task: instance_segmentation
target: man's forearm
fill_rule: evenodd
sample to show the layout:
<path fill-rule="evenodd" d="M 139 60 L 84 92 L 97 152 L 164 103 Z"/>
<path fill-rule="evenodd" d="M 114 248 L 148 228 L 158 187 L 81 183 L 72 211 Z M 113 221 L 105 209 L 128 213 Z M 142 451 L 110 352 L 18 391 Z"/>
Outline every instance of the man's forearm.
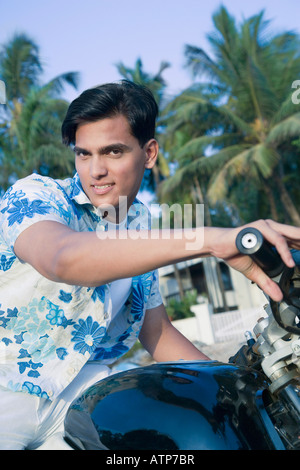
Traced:
<path fill-rule="evenodd" d="M 154 360 L 158 362 L 162 362 L 184 360 L 209 360 L 211 359 L 199 350 L 184 336 L 172 325 L 170 323 L 170 326 L 164 330 L 164 334 L 157 343 L 156 347 L 152 354 Z"/>
<path fill-rule="evenodd" d="M 140 332 L 139 339 L 146 350 L 148 351 L 155 361 L 160 362 L 183 360 L 208 360 L 209 358 L 195 347 L 189 340 L 178 331 L 170 321 L 163 303 L 157 307 L 146 311 L 142 328 Z"/>
<path fill-rule="evenodd" d="M 194 239 L 189 238 L 193 230 L 173 231 L 168 231 L 166 238 L 163 231 L 152 232 L 141 232 L 139 239 L 136 232 L 132 235 L 129 231 L 125 234 L 116 232 L 115 237 L 111 237 L 108 233 L 100 234 L 93 232 L 77 232 L 60 223 L 48 221 L 44 221 L 32 225 L 20 234 L 15 244 L 15 253 L 21 260 L 30 264 L 44 276 L 54 281 L 75 285 L 90 286 L 97 286 L 117 279 L 135 276 L 163 266 L 198 257 L 213 256 L 223 259 L 232 267 L 242 273 L 252 281 L 258 284 L 263 291 L 277 301 L 282 300 L 282 292 L 278 285 L 269 278 L 249 257 L 239 254 L 235 244 L 236 236 L 242 227 L 230 229 L 207 227 L 193 229 Z M 287 266 L 292 267 L 294 263 L 289 248 L 300 249 L 300 228 L 283 225 L 270 220 L 254 222 L 250 225 L 259 229 L 267 240 L 276 247 L 278 252 Z"/>
<path fill-rule="evenodd" d="M 91 286 L 97 286 L 117 279 L 135 276 L 166 265 L 197 257 L 210 255 L 209 248 L 204 239 L 214 237 L 215 229 L 205 229 L 207 236 L 203 237 L 204 229 L 202 228 L 200 237 L 200 231 L 194 231 L 194 239 L 191 238 L 191 232 L 187 235 L 182 231 L 181 236 L 177 233 L 170 231 L 166 239 L 161 232 L 144 232 L 142 237 L 131 236 L 129 232 L 118 234 L 113 238 L 105 235 L 99 236 L 92 232 L 79 233 L 74 231 L 66 234 L 60 244 L 60 250 L 57 257 L 56 275 L 61 281 L 72 284 Z M 208 238 L 208 230 L 211 232 Z"/>

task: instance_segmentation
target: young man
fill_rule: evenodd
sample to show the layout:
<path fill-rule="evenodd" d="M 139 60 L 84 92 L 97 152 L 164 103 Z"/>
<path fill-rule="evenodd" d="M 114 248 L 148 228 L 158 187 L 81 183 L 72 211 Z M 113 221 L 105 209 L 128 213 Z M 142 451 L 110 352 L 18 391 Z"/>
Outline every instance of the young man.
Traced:
<path fill-rule="evenodd" d="M 157 362 L 183 359 L 204 360 L 208 359 L 174 328 L 169 321 L 159 293 L 157 268 L 177 261 L 204 256 L 218 256 L 259 284 L 274 299 L 281 299 L 279 288 L 249 259 L 236 253 L 235 238 L 239 229 L 200 228 L 195 230 L 193 248 L 186 249 L 191 240 L 184 230 L 179 238 L 174 232 L 166 239 L 160 231 L 154 235 L 149 229 L 146 209 L 136 198 L 145 170 L 154 167 L 158 153 L 158 144 L 154 137 L 157 106 L 150 92 L 145 88 L 125 82 L 103 85 L 85 92 L 71 104 L 62 127 L 63 139 L 66 145 L 74 145 L 77 174 L 72 178 L 60 181 L 34 174 L 18 182 L 7 191 L 0 204 L 0 334 L 0 449 L 14 449 L 35 448 L 51 435 L 60 430 L 68 405 L 85 387 L 109 374 L 109 365 L 128 350 L 138 338 Z M 293 264 L 288 247 L 300 248 L 300 229 L 265 220 L 253 223 L 278 250 L 287 265 Z M 133 222 L 137 217 L 143 236 L 137 236 Z"/>

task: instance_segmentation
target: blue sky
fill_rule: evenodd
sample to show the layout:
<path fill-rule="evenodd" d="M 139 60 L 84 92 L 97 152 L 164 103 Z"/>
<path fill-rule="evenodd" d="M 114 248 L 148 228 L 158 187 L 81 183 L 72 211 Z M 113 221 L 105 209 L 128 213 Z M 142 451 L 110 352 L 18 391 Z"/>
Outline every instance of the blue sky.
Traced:
<path fill-rule="evenodd" d="M 132 68 L 138 56 L 142 59 L 145 71 L 155 73 L 158 69 L 161 61 L 169 61 L 172 66 L 164 72 L 164 76 L 168 84 L 168 94 L 172 96 L 191 84 L 191 78 L 184 66 L 184 44 L 190 44 L 207 48 L 206 34 L 212 31 L 212 15 L 222 3 L 218 0 L 61 0 L 0 0 L 0 45 L 8 40 L 14 32 L 25 32 L 33 38 L 40 47 L 41 56 L 45 65 L 45 82 L 61 73 L 68 71 L 77 71 L 81 72 L 80 92 L 89 87 L 102 83 L 120 79 L 115 64 L 121 61 L 126 65 Z M 272 20 L 270 28 L 276 32 L 291 30 L 299 32 L 300 0 L 223 0 L 223 4 L 238 22 L 265 9 L 265 18 Z M 66 99 L 74 99 L 78 93 L 68 89 L 65 94 Z"/>

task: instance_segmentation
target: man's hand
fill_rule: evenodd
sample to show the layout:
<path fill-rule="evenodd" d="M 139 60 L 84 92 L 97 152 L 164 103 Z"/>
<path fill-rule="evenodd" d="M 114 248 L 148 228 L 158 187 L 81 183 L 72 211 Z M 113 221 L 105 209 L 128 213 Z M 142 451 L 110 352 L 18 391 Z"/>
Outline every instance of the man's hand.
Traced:
<path fill-rule="evenodd" d="M 261 289 L 275 301 L 280 301 L 282 298 L 282 293 L 278 285 L 267 276 L 256 264 L 250 257 L 240 254 L 235 245 L 235 241 L 238 234 L 243 228 L 249 227 L 253 227 L 259 230 L 267 241 L 269 241 L 277 250 L 287 267 L 293 267 L 295 264 L 289 249 L 300 249 L 300 228 L 286 225 L 275 222 L 271 220 L 260 220 L 241 227 L 230 229 L 220 229 L 218 236 L 211 241 L 211 254 L 222 259 L 233 268 L 239 271 L 249 279 L 256 283 Z"/>

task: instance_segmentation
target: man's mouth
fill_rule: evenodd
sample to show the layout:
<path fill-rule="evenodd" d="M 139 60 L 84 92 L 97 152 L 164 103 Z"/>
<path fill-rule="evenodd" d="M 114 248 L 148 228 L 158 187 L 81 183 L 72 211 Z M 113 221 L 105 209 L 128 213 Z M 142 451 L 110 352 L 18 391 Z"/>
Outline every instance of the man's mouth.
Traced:
<path fill-rule="evenodd" d="M 112 184 L 108 184 L 104 185 L 93 185 L 95 188 L 100 189 L 112 186 Z"/>
<path fill-rule="evenodd" d="M 105 194 L 110 191 L 113 186 L 113 183 L 109 184 L 99 185 L 92 185 L 92 187 L 93 189 L 96 194 Z"/>

